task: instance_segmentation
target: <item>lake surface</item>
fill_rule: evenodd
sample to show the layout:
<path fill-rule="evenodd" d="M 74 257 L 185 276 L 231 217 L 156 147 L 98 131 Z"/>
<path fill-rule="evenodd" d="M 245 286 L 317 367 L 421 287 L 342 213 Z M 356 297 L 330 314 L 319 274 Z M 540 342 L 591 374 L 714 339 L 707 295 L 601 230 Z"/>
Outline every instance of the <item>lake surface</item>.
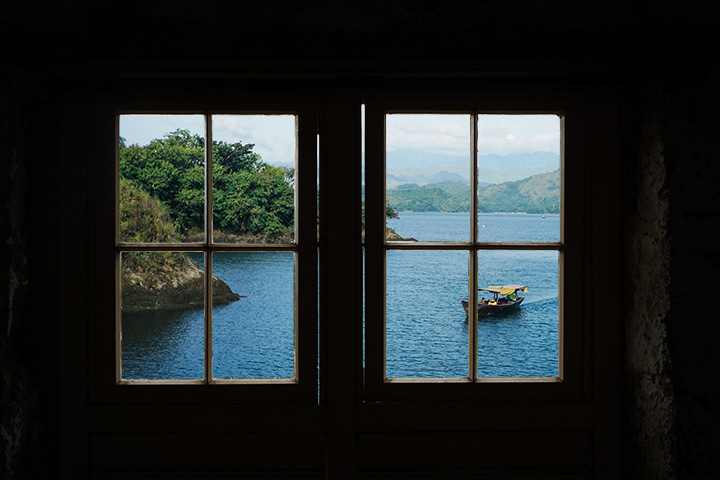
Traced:
<path fill-rule="evenodd" d="M 468 327 L 460 301 L 468 298 L 468 253 L 464 251 L 389 251 L 387 257 L 387 376 L 392 377 L 468 377 Z M 244 298 L 213 309 L 213 374 L 215 378 L 288 378 L 293 376 L 294 362 L 293 333 L 293 283 L 294 255 L 287 252 L 223 252 L 214 254 L 213 273 Z M 478 285 L 522 284 L 529 286 L 520 310 L 504 317 L 481 319 L 478 323 L 478 375 L 482 377 L 553 377 L 558 375 L 558 253 L 554 251 L 513 251 L 494 250 L 478 252 Z M 124 315 L 122 321 L 122 372 L 125 379 L 203 378 L 204 327 L 202 310 L 192 310 Z M 559 236 L 559 215 L 482 214 L 479 218 L 479 241 L 557 241 Z M 428 241 L 463 241 L 469 238 L 469 214 L 400 212 L 400 218 L 389 220 L 387 225 L 403 236 Z M 202 266 L 202 254 L 191 254 L 196 261 Z"/>

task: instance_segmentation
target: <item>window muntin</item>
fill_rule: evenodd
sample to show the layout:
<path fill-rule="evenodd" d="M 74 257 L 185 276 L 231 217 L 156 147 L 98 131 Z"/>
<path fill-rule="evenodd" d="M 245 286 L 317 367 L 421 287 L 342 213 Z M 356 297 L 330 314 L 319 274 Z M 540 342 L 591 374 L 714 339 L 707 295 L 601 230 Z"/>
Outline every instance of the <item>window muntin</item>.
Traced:
<path fill-rule="evenodd" d="M 119 118 L 118 231 L 116 254 L 127 261 L 120 263 L 118 341 L 118 382 L 158 380 L 207 383 L 250 380 L 297 382 L 297 287 L 299 243 L 296 238 L 296 199 L 297 115 L 290 113 L 270 115 L 247 114 L 163 115 L 120 114 Z M 148 316 L 159 313 L 174 326 L 173 335 L 155 329 L 151 339 L 140 339 L 136 309 Z M 271 145 L 285 147 L 280 165 L 266 164 L 253 142 L 273 156 Z M 125 135 L 140 138 L 152 131 L 156 136 L 163 127 L 175 128 L 144 146 L 126 139 Z M 176 334 L 182 337 L 186 330 L 193 333 L 184 348 L 163 348 Z M 165 365 L 159 364 L 153 348 L 167 352 Z M 267 340 L 273 336 L 259 334 L 270 326 L 277 340 L 272 346 Z M 131 210 L 144 221 L 124 221 Z M 132 354 L 138 349 L 133 342 L 147 345 L 144 353 Z M 230 284 L 218 276 L 234 274 Z M 279 289 L 272 282 L 281 283 L 282 296 L 274 298 Z M 248 328 L 246 318 L 260 322 Z M 165 305 L 170 297 L 179 297 L 172 305 Z M 128 166 L 128 150 L 135 154 Z M 198 123 L 205 123 L 204 131 L 198 132 Z"/>

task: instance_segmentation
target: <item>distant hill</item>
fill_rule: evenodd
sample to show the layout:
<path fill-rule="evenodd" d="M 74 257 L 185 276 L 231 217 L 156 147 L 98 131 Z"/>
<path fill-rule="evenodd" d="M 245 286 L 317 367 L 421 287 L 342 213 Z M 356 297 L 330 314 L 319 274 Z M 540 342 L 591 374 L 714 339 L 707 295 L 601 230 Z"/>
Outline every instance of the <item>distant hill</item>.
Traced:
<path fill-rule="evenodd" d="M 458 155 L 445 154 L 433 151 L 409 150 L 399 150 L 387 152 L 386 165 L 386 173 L 394 178 L 388 180 L 387 185 L 392 188 L 402 183 L 415 183 L 419 185 L 444 181 L 463 181 L 469 185 L 470 166 L 468 162 L 470 154 Z M 485 155 L 480 152 L 477 159 L 480 181 L 495 184 L 511 181 L 520 178 L 524 178 L 558 169 L 559 165 L 559 154 L 550 152 L 537 152 L 505 155 L 489 154 Z M 452 178 L 447 174 L 454 174 Z M 437 178 L 433 176 L 440 174 Z"/>
<path fill-rule="evenodd" d="M 462 182 L 444 182 L 440 183 L 420 186 L 413 183 L 403 184 L 387 191 L 387 202 L 397 211 L 417 211 L 421 212 L 436 211 L 450 212 L 469 211 L 470 207 L 469 197 L 470 187 Z"/>
<path fill-rule="evenodd" d="M 531 213 L 559 213 L 560 203 L 560 179 L 559 170 L 532 176 L 521 180 L 492 185 L 479 189 L 478 198 L 478 211 L 483 212 L 512 212 L 517 211 Z"/>
<path fill-rule="evenodd" d="M 520 180 L 479 187 L 478 197 L 478 212 L 486 212 L 559 213 L 560 197 L 560 185 L 559 170 L 535 175 Z M 387 190 L 387 201 L 396 211 L 413 211 L 466 212 L 470 210 L 470 190 L 468 185 L 463 182 L 453 181 L 447 181 L 438 183 L 425 185 L 405 184 Z"/>
<path fill-rule="evenodd" d="M 394 188 L 401 185 L 413 183 L 418 185 L 435 184 L 445 182 L 460 182 L 469 185 L 469 181 L 457 173 L 442 170 L 429 175 L 416 174 L 408 175 L 395 175 L 390 173 L 386 174 L 386 184 L 388 188 Z"/>

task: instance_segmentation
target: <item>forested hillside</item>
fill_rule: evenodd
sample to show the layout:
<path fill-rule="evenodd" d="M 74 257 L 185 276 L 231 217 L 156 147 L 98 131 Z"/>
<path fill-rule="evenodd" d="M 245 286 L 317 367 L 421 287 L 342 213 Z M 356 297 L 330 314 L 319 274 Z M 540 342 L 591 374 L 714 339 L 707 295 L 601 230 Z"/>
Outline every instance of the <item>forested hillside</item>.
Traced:
<path fill-rule="evenodd" d="M 539 213 L 559 213 L 560 205 L 560 171 L 554 171 L 532 176 L 521 180 L 492 185 L 479 189 L 478 198 L 478 211 L 483 212 L 514 212 Z"/>
<path fill-rule="evenodd" d="M 152 310 L 195 308 L 202 308 L 204 301 L 204 272 L 184 252 L 123 252 L 122 257 L 121 279 L 122 309 L 124 313 Z M 119 221 L 124 241 L 135 242 L 174 242 L 183 240 L 178 234 L 167 210 L 159 201 L 131 184 L 126 179 L 120 178 L 120 211 Z M 222 304 L 238 300 L 240 296 L 233 292 L 228 285 L 217 277 L 213 277 L 213 304 Z"/>
<path fill-rule="evenodd" d="M 253 149 L 254 144 L 230 143 L 213 141 L 213 215 L 216 236 L 226 235 L 243 237 L 246 241 L 273 242 L 291 240 L 294 223 L 294 170 L 267 165 Z M 205 178 L 204 139 L 185 130 L 177 130 L 151 142 L 147 146 L 129 145 L 121 138 L 120 152 L 121 198 L 136 201 L 145 201 L 143 195 L 157 200 L 164 216 L 171 220 L 177 238 L 196 237 L 204 232 Z M 126 241 L 165 241 L 166 232 L 157 232 L 149 228 L 145 233 L 151 237 L 139 238 L 138 232 L 121 229 L 121 240 Z M 140 193 L 127 196 L 122 192 L 129 185 Z M 153 219 L 140 219 L 139 223 L 150 225 Z M 157 215 L 146 209 L 146 215 Z M 121 204 L 121 209 L 134 207 Z"/>
<path fill-rule="evenodd" d="M 559 170 L 532 176 L 521 180 L 480 187 L 478 191 L 478 211 L 482 213 L 499 212 L 559 213 L 560 199 L 560 181 Z M 444 182 L 420 186 L 416 184 L 406 184 L 387 190 L 387 202 L 397 211 L 444 212 L 466 212 L 470 210 L 470 187 L 462 182 Z"/>

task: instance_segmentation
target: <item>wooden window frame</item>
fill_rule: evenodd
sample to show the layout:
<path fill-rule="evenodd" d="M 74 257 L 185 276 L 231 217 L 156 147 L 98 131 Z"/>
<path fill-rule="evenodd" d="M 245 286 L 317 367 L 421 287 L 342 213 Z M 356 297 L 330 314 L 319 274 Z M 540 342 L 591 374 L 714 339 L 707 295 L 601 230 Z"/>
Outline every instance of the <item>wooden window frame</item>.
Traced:
<path fill-rule="evenodd" d="M 97 202 L 95 212 L 98 270 L 97 303 L 98 319 L 91 334 L 96 340 L 91 364 L 92 394 L 100 401 L 169 403 L 202 402 L 218 403 L 317 404 L 318 310 L 316 201 L 317 137 L 318 102 L 316 94 L 274 93 L 238 93 L 235 89 L 202 94 L 193 88 L 179 94 L 168 90 L 152 91 L 148 90 L 141 95 L 112 94 L 100 101 L 93 120 L 98 153 L 103 160 L 95 164 Z M 196 243 L 159 244 L 125 243 L 119 241 L 118 222 L 118 136 L 119 116 L 127 114 L 151 114 L 204 115 L 206 120 L 205 137 L 208 144 L 212 142 L 211 116 L 220 114 L 261 115 L 296 115 L 295 242 L 290 244 L 238 244 L 216 243 L 212 242 L 212 179 L 208 169 L 212 163 L 206 147 L 205 241 Z M 202 252 L 205 257 L 205 313 L 204 379 L 199 380 L 127 380 L 121 378 L 120 354 L 120 254 L 134 251 L 185 251 Z M 276 251 L 293 252 L 295 259 L 294 379 L 211 379 L 212 349 L 212 309 L 208 301 L 212 272 L 208 257 L 216 252 L 241 252 L 246 251 Z"/>
<path fill-rule="evenodd" d="M 588 233 L 591 202 L 588 176 L 598 169 L 588 168 L 586 159 L 598 157 L 591 152 L 586 123 L 588 99 L 581 93 L 564 90 L 477 90 L 449 93 L 445 90 L 328 92 L 249 92 L 241 95 L 236 88 L 218 89 L 209 95 L 197 89 L 142 88 L 142 93 L 113 92 L 96 99 L 93 111 L 93 151 L 103 158 L 116 157 L 117 115 L 123 113 L 293 113 L 298 115 L 298 167 L 316 171 L 318 133 L 326 134 L 320 145 L 322 178 L 353 172 L 353 189 L 321 184 L 321 245 L 328 247 L 320 255 L 320 274 L 297 283 L 311 293 L 297 295 L 310 322 L 299 316 L 297 369 L 299 382 L 291 383 L 260 380 L 220 382 L 186 385 L 175 382 L 118 384 L 115 350 L 105 348 L 116 343 L 116 326 L 102 319 L 116 318 L 117 244 L 107 233 L 115 234 L 114 219 L 105 213 L 116 209 L 115 200 L 106 194 L 116 189 L 116 164 L 93 163 L 97 200 L 93 216 L 96 234 L 95 302 L 99 320 L 90 323 L 90 396 L 98 401 L 173 403 L 188 402 L 322 405 L 332 401 L 333 392 L 360 403 L 397 402 L 483 402 L 574 401 L 585 398 L 592 382 L 593 328 L 587 302 L 593 273 L 587 266 L 592 252 Z M 332 276 L 344 268 L 328 257 L 344 258 L 344 266 L 356 265 L 360 255 L 359 211 L 329 225 L 326 219 L 347 206 L 326 201 L 332 195 L 350 202 L 349 191 L 360 191 L 360 105 L 366 107 L 366 278 L 384 278 L 384 258 L 387 247 L 384 236 L 384 113 L 557 113 L 564 117 L 562 178 L 563 192 L 562 230 L 559 245 L 546 245 L 539 248 L 562 251 L 561 349 L 560 354 L 562 381 L 513 378 L 506 379 L 385 381 L 384 374 L 384 283 L 367 282 L 366 337 L 366 368 L 362 369 L 362 320 L 358 311 L 346 311 L 353 320 L 344 325 L 327 320 L 335 314 L 323 308 L 329 297 L 341 290 L 358 298 L 359 286 L 330 284 L 325 274 Z M 297 248 L 308 264 L 318 265 L 317 230 L 315 219 L 316 186 L 314 174 L 311 190 L 298 185 L 298 203 L 313 206 L 297 213 L 298 236 L 310 239 Z M 497 245 L 475 244 L 458 248 L 474 252 L 498 248 L 538 249 L 533 245 Z M 352 226 L 354 234 L 345 245 L 328 241 Z M 327 159 L 345 155 L 348 161 L 344 165 Z M 182 245 L 182 249 L 199 250 L 196 246 Z M 331 120 L 345 116 L 343 125 Z M 390 248 L 417 248 L 396 244 Z M 338 387 L 341 378 L 351 383 Z M 340 131 L 354 124 L 354 131 Z M 332 341 L 342 335 L 345 343 Z M 242 251 L 246 246 L 228 248 Z M 340 358 L 342 365 L 329 359 Z"/>
<path fill-rule="evenodd" d="M 584 335 L 588 325 L 582 309 L 583 279 L 584 211 L 586 206 L 583 198 L 584 154 L 584 123 L 580 97 L 562 92 L 488 91 L 447 93 L 429 92 L 370 92 L 365 97 L 366 141 L 366 338 L 365 399 L 371 402 L 399 401 L 406 402 L 429 401 L 501 401 L 568 400 L 580 398 L 583 392 L 586 357 Z M 468 114 L 475 129 L 477 114 L 553 114 L 561 116 L 561 152 L 560 156 L 561 190 L 560 236 L 558 242 L 477 242 L 476 225 L 471 231 L 470 242 L 387 242 L 385 236 L 385 115 L 404 114 Z M 446 379 L 390 379 L 386 377 L 385 340 L 385 264 L 387 252 L 395 250 L 444 250 L 467 251 L 469 255 L 469 292 L 477 292 L 477 252 L 497 249 L 539 251 L 557 251 L 559 256 L 559 378 L 477 378 L 477 314 L 473 311 L 469 316 L 469 377 Z M 471 136 L 472 190 L 476 190 L 477 156 L 474 132 Z M 470 210 L 476 210 L 474 198 Z M 472 214 L 475 226 L 477 211 Z"/>
<path fill-rule="evenodd" d="M 528 470 L 590 478 L 594 475 L 618 476 L 622 445 L 617 442 L 622 420 L 622 361 L 620 201 L 621 166 L 618 91 L 588 81 L 528 76 L 494 77 L 484 76 L 423 79 L 387 78 L 371 83 L 384 91 L 365 92 L 343 80 L 304 83 L 293 78 L 293 92 L 287 93 L 287 81 L 156 78 L 104 80 L 58 99 L 71 120 L 60 124 L 67 159 L 82 158 L 72 171 L 81 185 L 91 185 L 83 218 L 71 224 L 94 237 L 86 243 L 66 235 L 60 242 L 68 252 L 82 244 L 88 279 L 87 289 L 59 308 L 77 315 L 61 327 L 62 405 L 72 420 L 63 431 L 63 444 L 75 445 L 68 468 L 88 468 L 91 475 L 177 474 L 171 470 L 177 446 L 251 444 L 248 450 L 229 448 L 217 456 L 239 475 L 265 468 L 278 458 L 271 445 L 296 445 L 295 455 L 272 471 L 287 478 L 287 469 L 310 467 L 317 477 L 396 476 L 426 456 L 439 468 L 459 459 L 457 451 L 486 452 L 465 457 L 454 473 L 468 475 L 522 474 Z M 364 102 L 376 116 L 382 109 L 407 111 L 565 112 L 566 162 L 564 173 L 565 341 L 563 382 L 386 383 L 370 363 L 364 373 L 362 363 L 361 106 Z M 299 384 L 118 385 L 115 379 L 115 317 L 116 255 L 114 237 L 115 182 L 116 116 L 119 111 L 185 111 L 266 111 L 275 104 L 279 111 L 306 111 L 299 132 L 310 154 L 304 156 L 315 170 L 317 135 L 320 131 L 320 288 L 301 298 L 309 310 L 320 308 L 320 319 L 301 320 Z M 376 190 L 366 207 L 374 218 L 368 228 L 370 255 L 384 254 L 384 218 L 382 164 L 384 152 L 370 141 L 366 153 Z M 374 356 L 382 344 L 383 304 L 368 284 L 368 338 Z M 307 256 L 318 255 L 315 219 L 300 225 L 312 239 Z M 134 462 L 136 445 L 161 445 L 165 457 L 150 449 Z M 315 180 L 306 200 L 315 215 Z M 387 456 L 401 444 L 412 456 Z M 218 471 L 196 459 L 194 464 L 217 476 Z M 369 275 L 377 275 L 378 262 L 369 262 Z M 382 133 L 375 123 L 369 134 Z M 313 366 L 307 378 L 304 365 Z"/>

